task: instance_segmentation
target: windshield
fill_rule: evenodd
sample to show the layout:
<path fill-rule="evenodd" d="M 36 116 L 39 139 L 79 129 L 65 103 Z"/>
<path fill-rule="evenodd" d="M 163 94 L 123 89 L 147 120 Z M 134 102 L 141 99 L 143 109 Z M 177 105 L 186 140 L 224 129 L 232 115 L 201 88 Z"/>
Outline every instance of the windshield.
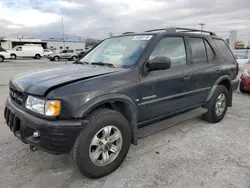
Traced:
<path fill-rule="evenodd" d="M 86 62 L 90 64 L 94 62 L 99 62 L 113 64 L 115 68 L 116 67 L 128 68 L 134 64 L 140 56 L 144 50 L 148 42 L 152 37 L 152 35 L 140 35 L 136 36 L 125 36 L 107 39 L 100 44 L 94 49 L 89 53 L 81 59 L 78 61 L 82 62 Z"/>

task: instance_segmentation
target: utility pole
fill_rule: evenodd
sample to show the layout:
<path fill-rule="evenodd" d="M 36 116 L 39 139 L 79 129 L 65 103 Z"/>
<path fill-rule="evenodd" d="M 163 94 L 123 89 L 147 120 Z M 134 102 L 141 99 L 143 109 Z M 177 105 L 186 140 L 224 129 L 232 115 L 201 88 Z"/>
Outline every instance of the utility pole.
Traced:
<path fill-rule="evenodd" d="M 65 45 L 65 41 L 64 28 L 63 15 L 61 16 L 62 28 L 63 42 L 63 43 L 65 54 L 66 57 Z M 67 63 L 65 58 L 65 65 Z"/>
<path fill-rule="evenodd" d="M 203 23 L 199 23 L 199 24 L 201 27 L 201 34 L 203 30 L 203 27 L 207 24 Z"/>

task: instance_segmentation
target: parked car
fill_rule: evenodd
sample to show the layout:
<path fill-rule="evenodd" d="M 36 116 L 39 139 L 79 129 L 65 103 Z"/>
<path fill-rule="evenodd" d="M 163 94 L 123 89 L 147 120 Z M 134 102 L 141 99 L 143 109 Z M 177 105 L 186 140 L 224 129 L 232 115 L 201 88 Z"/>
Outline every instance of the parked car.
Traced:
<path fill-rule="evenodd" d="M 8 51 L 10 54 L 12 59 L 16 59 L 18 57 L 23 57 L 21 58 L 25 57 L 25 58 L 29 57 L 37 59 L 39 59 L 43 56 L 44 50 L 42 47 L 43 46 L 33 45 L 25 45 L 21 46 L 16 46 L 12 49 L 14 50 L 10 50 Z"/>
<path fill-rule="evenodd" d="M 64 59 L 76 61 L 78 58 L 78 54 L 73 50 L 62 50 L 61 52 L 57 52 L 47 55 L 46 57 L 52 61 L 59 61 L 60 59 Z"/>
<path fill-rule="evenodd" d="M 212 123 L 220 122 L 226 114 L 228 107 L 232 107 L 232 93 L 239 86 L 238 71 L 238 64 L 233 54 L 223 39 L 210 31 L 204 31 L 200 35 L 200 30 L 181 28 L 169 28 L 152 30 L 141 33 L 130 33 L 106 39 L 100 43 L 84 57 L 73 64 L 40 72 L 23 74 L 12 79 L 9 84 L 10 94 L 7 100 L 4 115 L 7 124 L 16 137 L 25 143 L 30 144 L 32 150 L 40 149 L 53 154 L 71 153 L 74 166 L 84 175 L 91 178 L 99 178 L 109 174 L 119 167 L 127 155 L 131 143 L 137 144 L 138 139 L 160 131 L 167 127 L 197 116 L 202 115 L 203 119 Z M 165 121 L 159 124 L 151 124 L 161 120 Z M 112 54 L 116 57 L 111 58 Z"/>
<path fill-rule="evenodd" d="M 0 51 L 0 62 L 2 62 L 6 59 L 10 59 L 10 53 L 6 51 Z"/>
<path fill-rule="evenodd" d="M 243 68 L 245 64 L 249 62 L 249 60 L 248 56 L 244 55 L 235 55 L 236 58 L 239 65 L 239 68 L 243 69 L 241 68 Z"/>
<path fill-rule="evenodd" d="M 78 52 L 78 54 L 85 51 L 84 49 L 76 49 L 77 50 L 75 50 L 77 54 Z"/>
<path fill-rule="evenodd" d="M 250 92 L 250 69 L 245 69 L 243 72 L 242 76 L 241 74 L 240 90 L 242 93 L 249 92 Z"/>
<path fill-rule="evenodd" d="M 46 58 L 49 54 L 50 55 L 54 53 L 52 51 L 48 49 L 44 49 L 44 55 Z"/>

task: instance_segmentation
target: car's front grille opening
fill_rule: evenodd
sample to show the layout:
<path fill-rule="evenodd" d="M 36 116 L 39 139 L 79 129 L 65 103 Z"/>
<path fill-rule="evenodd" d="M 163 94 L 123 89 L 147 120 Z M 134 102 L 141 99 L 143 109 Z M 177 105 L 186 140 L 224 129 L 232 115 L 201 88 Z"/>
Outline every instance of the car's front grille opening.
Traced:
<path fill-rule="evenodd" d="M 19 105 L 22 105 L 24 103 L 25 95 L 23 93 L 12 88 L 9 88 L 10 93 L 10 97 L 12 101 Z"/>
<path fill-rule="evenodd" d="M 14 116 L 16 115 L 9 110 L 10 109 L 5 108 L 4 116 L 7 124 L 12 131 L 13 132 L 20 131 L 20 123 L 21 125 L 20 119 L 16 116 Z"/>

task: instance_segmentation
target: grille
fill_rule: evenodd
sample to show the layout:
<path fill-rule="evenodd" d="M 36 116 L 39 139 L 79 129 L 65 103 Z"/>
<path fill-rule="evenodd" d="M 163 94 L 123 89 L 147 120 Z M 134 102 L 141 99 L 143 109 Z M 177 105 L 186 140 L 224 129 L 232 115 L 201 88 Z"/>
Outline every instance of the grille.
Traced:
<path fill-rule="evenodd" d="M 20 120 L 19 118 L 15 116 L 16 115 L 9 110 L 10 109 L 5 108 L 4 115 L 5 119 L 7 124 L 11 130 L 11 131 L 15 133 L 15 132 L 20 131 Z"/>
<path fill-rule="evenodd" d="M 10 91 L 10 97 L 12 101 L 19 105 L 22 105 L 24 102 L 24 94 L 23 93 L 11 88 L 9 89 Z"/>

